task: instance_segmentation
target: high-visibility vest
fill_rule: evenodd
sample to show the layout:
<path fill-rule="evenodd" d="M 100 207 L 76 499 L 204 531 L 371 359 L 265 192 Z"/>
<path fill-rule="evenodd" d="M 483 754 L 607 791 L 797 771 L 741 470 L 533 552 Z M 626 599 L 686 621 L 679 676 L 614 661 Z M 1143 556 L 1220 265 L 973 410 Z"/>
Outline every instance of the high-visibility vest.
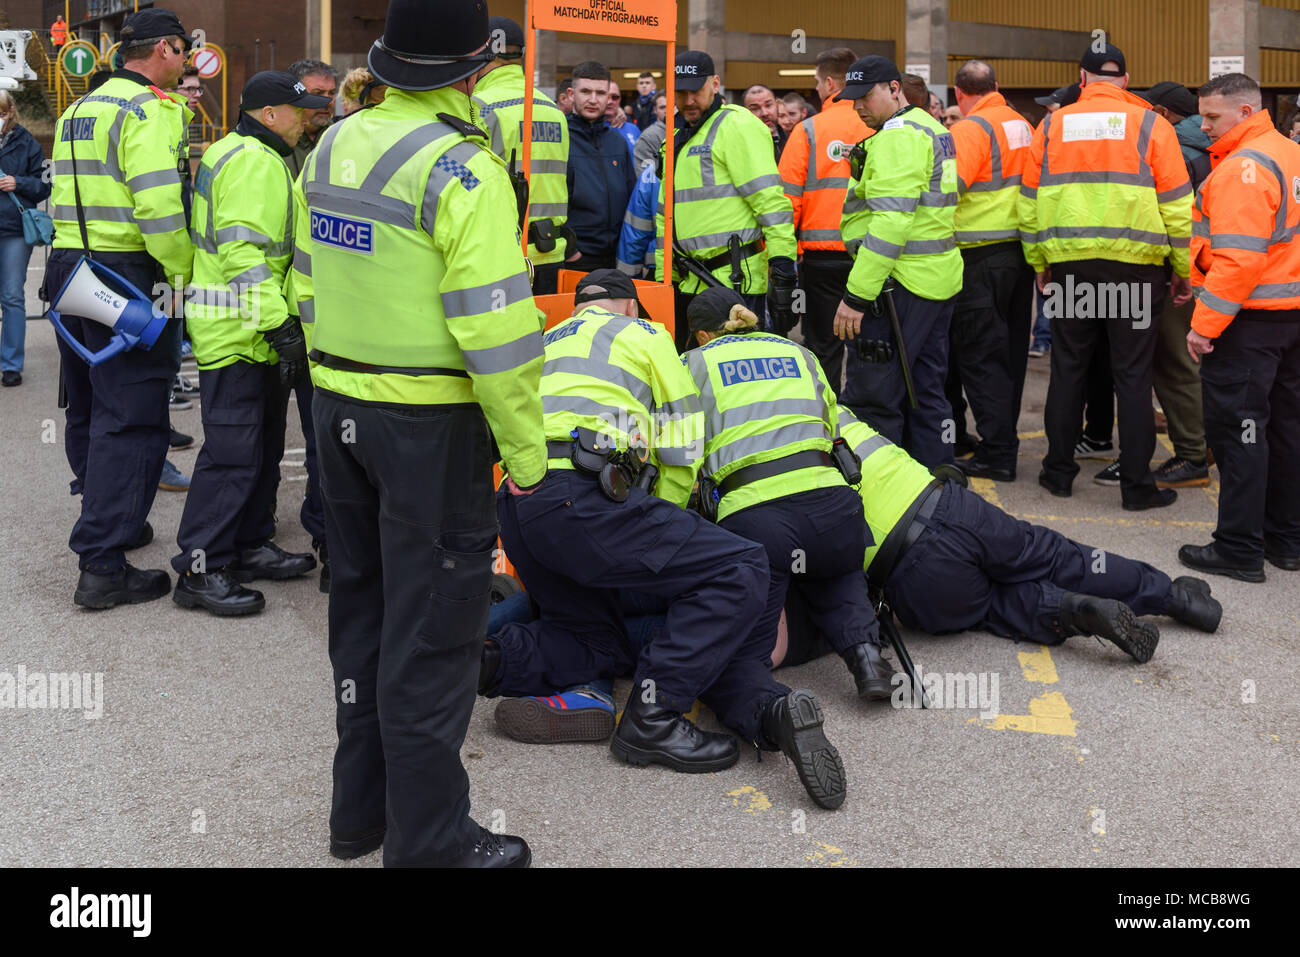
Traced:
<path fill-rule="evenodd" d="M 1084 259 L 1104 259 L 1137 264 L 1160 264 L 1169 258 L 1177 275 L 1187 276 L 1191 218 L 1191 186 L 1173 126 L 1150 110 L 1147 102 L 1104 81 L 1086 84 L 1078 102 L 1048 115 L 1035 133 L 1024 168 L 1018 205 L 1022 243 L 1027 261 L 1038 273 L 1051 263 Z"/>
<path fill-rule="evenodd" d="M 469 105 L 464 95 L 450 89 L 414 92 L 391 88 L 383 102 L 327 129 L 295 184 L 295 245 L 293 287 L 301 319 L 311 330 L 312 379 L 315 386 L 358 401 L 415 406 L 473 403 L 481 405 L 512 477 L 522 486 L 539 482 L 546 469 L 538 386 L 542 367 L 542 316 L 535 306 L 516 224 L 514 195 L 503 165 L 463 116 Z"/>
<path fill-rule="evenodd" d="M 56 47 L 62 46 L 66 43 L 68 34 L 68 29 L 66 21 L 57 21 L 51 25 L 50 36 L 52 45 Z"/>
<path fill-rule="evenodd" d="M 530 162 L 528 223 L 549 218 L 553 222 L 556 247 L 548 253 L 540 253 L 533 244 L 529 244 L 529 258 L 535 264 L 547 264 L 561 261 L 566 257 L 565 243 L 559 239 L 559 227 L 567 221 L 568 195 L 566 176 L 569 148 L 569 133 L 566 119 L 549 97 L 535 89 L 532 120 L 533 128 Z M 513 151 L 519 169 L 523 163 L 522 133 L 525 87 L 522 66 L 511 64 L 493 70 L 475 83 L 473 100 L 478 110 L 482 128 L 488 131 L 493 152 L 509 165 Z"/>
<path fill-rule="evenodd" d="M 193 281 L 185 304 L 186 326 L 200 370 L 218 368 L 239 361 L 270 363 L 278 357 L 262 334 L 283 325 L 289 314 L 283 289 L 293 254 L 292 185 L 288 169 L 280 154 L 255 138 L 232 131 L 205 151 L 196 174 L 192 215 L 192 235 L 195 246 Z"/>
<path fill-rule="evenodd" d="M 882 544 L 917 497 L 933 480 L 931 473 L 904 450 L 855 417 L 845 406 L 838 408 L 839 434 L 861 459 L 862 482 L 859 487 L 866 519 L 872 534 L 873 544 L 867 547 L 864 557 L 864 569 L 868 568 Z"/>
<path fill-rule="evenodd" d="M 840 230 L 844 201 L 850 177 L 849 153 L 857 143 L 873 133 L 857 115 L 852 100 L 831 101 L 820 113 L 803 121 L 793 130 L 782 154 L 779 166 L 785 193 L 791 203 L 800 255 L 807 249 L 844 251 L 845 247 Z"/>
<path fill-rule="evenodd" d="M 980 98 L 967 116 L 950 127 L 956 150 L 959 199 L 955 214 L 955 240 L 960 247 L 969 247 L 1019 240 L 1018 200 L 1024 166 L 1034 131 L 1021 115 L 1007 105 L 1003 96 L 995 91 Z"/>
<path fill-rule="evenodd" d="M 581 427 L 594 430 L 608 439 L 608 447 L 626 450 L 634 443 L 649 450 L 650 462 L 661 469 L 654 493 L 680 506 L 686 506 L 693 486 L 702 443 L 702 414 L 694 382 L 680 360 L 673 338 L 662 325 L 589 306 L 547 331 L 545 338 L 545 361 L 541 382 L 544 430 L 549 441 L 569 441 L 571 430 Z M 552 458 L 548 464 L 551 469 L 573 468 L 568 458 Z"/>
<path fill-rule="evenodd" d="M 1200 335 L 1217 337 L 1242 308 L 1261 310 L 1300 310 L 1300 146 L 1275 130 L 1265 109 L 1238 124 L 1211 146 L 1212 170 L 1196 196 L 1192 240 L 1192 279 L 1197 300 L 1191 324 Z"/>
<path fill-rule="evenodd" d="M 166 280 L 180 289 L 190 280 L 193 252 L 181 196 L 181 164 L 188 164 L 187 125 L 193 114 L 185 105 L 155 87 L 148 87 L 118 72 L 95 91 L 74 101 L 57 121 L 53 150 L 54 172 L 50 210 L 55 226 L 54 248 L 82 249 L 74 186 L 72 148 L 76 148 L 77 183 L 85 219 L 91 251 L 145 251 L 164 267 Z"/>
<path fill-rule="evenodd" d="M 887 120 L 881 130 L 863 143 L 866 155 L 861 177 L 851 180 L 844 203 L 841 230 L 847 251 L 855 258 L 846 291 L 862 300 L 874 300 L 891 274 L 914 295 L 940 301 L 956 295 L 962 285 L 962 261 L 953 237 L 957 189 L 954 145 L 950 133 L 925 110 L 911 106 Z"/>
<path fill-rule="evenodd" d="M 757 332 L 721 336 L 683 356 L 699 392 L 704 412 L 705 442 L 701 473 L 720 485 L 729 475 L 747 466 L 777 459 L 805 450 L 830 452 L 837 422 L 837 399 L 813 353 L 783 337 Z M 740 510 L 801 492 L 847 484 L 836 467 L 812 465 L 748 483 L 722 496 L 718 510 L 719 521 Z"/>
<path fill-rule="evenodd" d="M 773 257 L 796 258 L 797 252 L 790 201 L 784 195 L 767 126 L 741 105 L 723 105 L 705 120 L 676 155 L 674 170 L 674 232 L 680 246 L 693 258 L 705 261 L 728 251 L 728 239 L 735 234 L 742 245 L 761 240 L 766 241 L 766 252 L 742 253 L 743 284 L 740 293 L 765 294 L 767 287 L 767 261 Z M 664 238 L 662 183 L 656 213 L 656 273 L 664 277 L 663 259 L 665 246 L 672 247 Z M 675 276 L 683 293 L 701 291 L 703 283 L 693 275 Z M 730 288 L 731 264 L 725 261 L 710 271 Z M 673 137 L 668 137 L 664 149 L 673 149 Z"/>

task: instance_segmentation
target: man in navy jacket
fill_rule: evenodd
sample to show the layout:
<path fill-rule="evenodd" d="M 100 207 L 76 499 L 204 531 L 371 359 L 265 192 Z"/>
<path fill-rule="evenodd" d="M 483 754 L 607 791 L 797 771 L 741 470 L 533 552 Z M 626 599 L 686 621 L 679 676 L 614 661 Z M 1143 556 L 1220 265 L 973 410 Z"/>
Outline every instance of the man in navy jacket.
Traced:
<path fill-rule="evenodd" d="M 594 61 L 575 66 L 573 77 L 573 112 L 569 113 L 570 149 L 567 177 L 569 192 L 568 224 L 577 236 L 579 257 L 573 261 L 574 249 L 569 249 L 566 267 L 586 272 L 615 266 L 617 245 L 627 205 L 635 186 L 635 173 L 626 140 L 610 127 L 604 116 L 609 97 L 610 73 L 607 67 Z"/>

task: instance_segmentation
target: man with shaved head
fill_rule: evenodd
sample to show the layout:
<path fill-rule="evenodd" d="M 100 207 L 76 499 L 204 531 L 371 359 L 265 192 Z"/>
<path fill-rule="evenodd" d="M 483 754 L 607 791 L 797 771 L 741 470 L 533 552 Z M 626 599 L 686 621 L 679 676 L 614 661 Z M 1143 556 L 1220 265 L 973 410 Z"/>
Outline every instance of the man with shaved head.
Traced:
<path fill-rule="evenodd" d="M 761 84 L 756 84 L 746 89 L 742 105 L 766 124 L 771 132 L 773 139 L 775 159 L 779 162 L 789 135 L 779 124 L 779 114 L 776 97 L 770 88 Z"/>

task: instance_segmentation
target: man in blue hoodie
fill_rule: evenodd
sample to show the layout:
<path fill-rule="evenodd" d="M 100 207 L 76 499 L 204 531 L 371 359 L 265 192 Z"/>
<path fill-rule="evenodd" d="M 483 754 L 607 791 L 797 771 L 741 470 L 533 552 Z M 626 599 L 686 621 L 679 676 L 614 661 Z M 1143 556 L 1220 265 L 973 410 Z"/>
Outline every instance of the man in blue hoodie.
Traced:
<path fill-rule="evenodd" d="M 610 127 L 605 117 L 611 78 L 608 68 L 592 60 L 575 67 L 572 80 L 573 106 L 567 117 L 570 134 L 570 147 L 567 177 L 569 196 L 568 223 L 578 238 L 579 257 L 566 263 L 566 268 L 588 272 L 600 268 L 614 268 L 616 261 L 616 250 L 628 202 L 635 185 L 636 176 L 627 141 Z"/>

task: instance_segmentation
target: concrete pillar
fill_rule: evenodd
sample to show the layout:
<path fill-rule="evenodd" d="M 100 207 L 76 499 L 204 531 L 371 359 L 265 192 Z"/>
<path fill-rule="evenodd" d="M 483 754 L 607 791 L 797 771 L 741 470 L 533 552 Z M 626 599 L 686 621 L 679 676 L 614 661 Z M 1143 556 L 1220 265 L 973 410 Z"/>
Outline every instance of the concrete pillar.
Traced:
<path fill-rule="evenodd" d="M 898 63 L 901 72 L 915 72 L 925 76 L 928 71 L 927 83 L 939 99 L 946 104 L 948 43 L 947 31 L 948 11 L 948 0 L 906 0 L 907 19 L 906 30 L 906 54 L 903 62 Z M 914 69 L 923 66 L 927 69 Z"/>
<path fill-rule="evenodd" d="M 1258 80 L 1260 76 L 1260 59 L 1259 0 L 1210 0 L 1210 56 L 1212 61 L 1220 57 L 1244 57 L 1244 64 L 1241 71 Z M 1210 76 L 1210 64 L 1206 64 L 1206 77 Z M 1223 70 L 1213 72 L 1233 72 Z"/>
<path fill-rule="evenodd" d="M 540 30 L 536 32 L 536 48 L 534 52 L 534 87 L 549 96 L 554 96 L 556 83 L 558 82 L 558 36 L 554 31 Z"/>
<path fill-rule="evenodd" d="M 725 16 L 726 0 L 689 0 L 688 34 L 690 49 L 706 52 L 710 55 L 714 63 L 717 74 L 723 78 L 724 88 L 726 84 L 726 35 Z"/>
<path fill-rule="evenodd" d="M 305 59 L 320 59 L 320 51 L 321 0 L 305 0 Z"/>

